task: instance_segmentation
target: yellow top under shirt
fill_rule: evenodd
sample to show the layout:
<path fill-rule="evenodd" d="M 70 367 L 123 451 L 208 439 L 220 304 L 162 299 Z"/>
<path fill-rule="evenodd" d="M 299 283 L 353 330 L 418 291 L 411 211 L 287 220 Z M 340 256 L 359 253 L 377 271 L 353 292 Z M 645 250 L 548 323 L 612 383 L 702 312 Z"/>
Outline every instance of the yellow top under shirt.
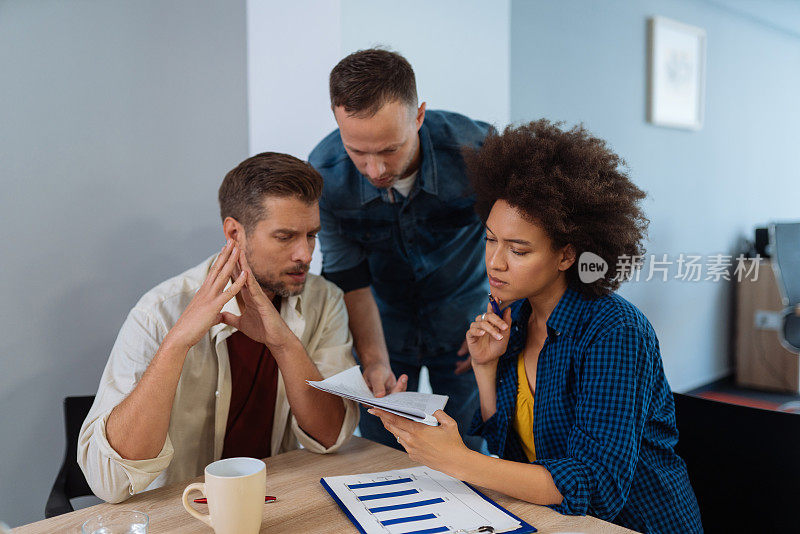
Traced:
<path fill-rule="evenodd" d="M 515 416 L 513 423 L 513 427 L 519 437 L 523 449 L 529 461 L 532 462 L 536 460 L 536 456 L 533 429 L 533 421 L 534 397 L 529 385 L 525 368 L 524 357 L 524 351 L 521 351 L 518 357 L 518 385 Z"/>

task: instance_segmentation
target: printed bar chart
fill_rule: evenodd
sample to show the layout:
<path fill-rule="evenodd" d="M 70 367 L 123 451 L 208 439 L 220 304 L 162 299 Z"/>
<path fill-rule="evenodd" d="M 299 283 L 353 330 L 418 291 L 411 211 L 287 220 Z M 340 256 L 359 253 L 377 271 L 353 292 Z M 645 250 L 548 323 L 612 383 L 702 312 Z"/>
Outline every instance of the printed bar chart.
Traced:
<path fill-rule="evenodd" d="M 322 478 L 321 482 L 362 534 L 430 534 L 460 532 L 509 532 L 520 534 L 534 532 L 534 528 L 508 512 L 466 484 L 449 476 L 426 467 L 417 467 L 408 469 L 386 472 Z"/>

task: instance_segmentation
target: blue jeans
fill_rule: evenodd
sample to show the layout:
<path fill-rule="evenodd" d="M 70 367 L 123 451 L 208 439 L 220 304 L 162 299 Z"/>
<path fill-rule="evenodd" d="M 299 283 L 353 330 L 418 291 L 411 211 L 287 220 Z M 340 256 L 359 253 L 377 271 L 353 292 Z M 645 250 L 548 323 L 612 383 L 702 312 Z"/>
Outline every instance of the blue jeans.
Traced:
<path fill-rule="evenodd" d="M 408 375 L 408 391 L 418 391 L 421 366 L 427 367 L 433 393 L 450 396 L 444 411 L 457 422 L 459 431 L 467 447 L 476 451 L 487 453 L 482 437 L 465 435 L 479 406 L 478 388 L 472 370 L 460 375 L 454 374 L 456 359 L 454 352 L 453 357 L 424 359 L 414 363 L 392 359 L 391 364 L 392 370 L 398 378 L 402 374 Z M 359 427 L 362 437 L 400 450 L 404 450 L 394 436 L 384 428 L 379 418 L 368 413 L 365 407 L 361 404 L 361 417 Z"/>

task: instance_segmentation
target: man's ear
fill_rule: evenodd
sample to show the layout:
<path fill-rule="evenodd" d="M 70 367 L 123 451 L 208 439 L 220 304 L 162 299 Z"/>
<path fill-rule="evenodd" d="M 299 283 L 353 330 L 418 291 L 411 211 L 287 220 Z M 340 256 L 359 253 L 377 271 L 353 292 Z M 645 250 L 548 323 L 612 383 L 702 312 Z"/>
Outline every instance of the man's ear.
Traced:
<path fill-rule="evenodd" d="M 559 265 L 559 270 L 564 271 L 568 270 L 576 261 L 576 249 L 572 244 L 568 244 L 561 249 L 561 254 L 562 256 Z"/>
<path fill-rule="evenodd" d="M 232 217 L 226 217 L 223 223 L 223 230 L 226 240 L 228 239 L 233 240 L 240 249 L 246 244 L 246 235 L 242 224 Z"/>
<path fill-rule="evenodd" d="M 424 122 L 426 107 L 426 103 L 423 101 L 417 110 L 416 115 L 415 125 L 416 123 L 416 129 L 419 130 Z"/>

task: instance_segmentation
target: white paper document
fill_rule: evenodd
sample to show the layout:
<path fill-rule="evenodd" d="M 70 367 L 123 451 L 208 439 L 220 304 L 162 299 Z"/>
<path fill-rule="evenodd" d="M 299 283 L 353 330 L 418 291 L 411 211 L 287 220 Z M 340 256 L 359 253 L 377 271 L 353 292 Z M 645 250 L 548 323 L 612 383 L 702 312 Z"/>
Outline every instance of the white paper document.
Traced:
<path fill-rule="evenodd" d="M 361 533 L 369 534 L 449 533 L 464 532 L 536 532 L 530 525 L 521 522 L 462 482 L 441 472 L 423 466 L 407 469 L 356 475 L 325 477 L 321 482 L 348 514 Z M 480 527 L 492 527 L 491 531 Z"/>
<path fill-rule="evenodd" d="M 365 404 L 376 407 L 412 420 L 424 423 L 431 426 L 437 426 L 438 422 L 433 415 L 436 410 L 443 409 L 448 400 L 448 396 L 415 392 L 403 392 L 393 393 L 380 398 L 374 396 L 365 382 L 358 365 L 321 381 L 306 381 L 309 385 L 323 391 Z"/>

